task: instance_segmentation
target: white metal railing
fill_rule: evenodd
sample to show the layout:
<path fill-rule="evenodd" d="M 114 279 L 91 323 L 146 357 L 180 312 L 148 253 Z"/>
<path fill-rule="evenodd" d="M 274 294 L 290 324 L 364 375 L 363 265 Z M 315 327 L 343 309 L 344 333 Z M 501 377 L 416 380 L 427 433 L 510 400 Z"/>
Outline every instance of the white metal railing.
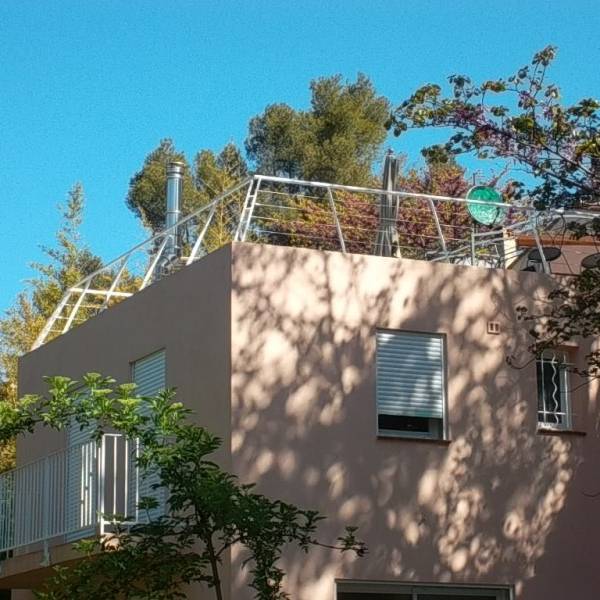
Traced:
<path fill-rule="evenodd" d="M 256 175 L 242 181 L 165 230 L 137 245 L 67 290 L 33 345 L 33 349 L 158 280 L 232 241 L 245 241 L 365 254 L 378 254 L 380 250 L 380 234 L 393 238 L 394 256 L 485 267 L 503 268 L 510 264 L 524 252 L 513 243 L 517 236 L 527 235 L 539 249 L 544 272 L 550 272 L 541 248 L 540 234 L 550 230 L 566 214 L 559 211 L 536 212 L 532 207 L 491 203 L 436 195 L 351 186 L 260 175 Z M 489 228 L 475 226 L 467 211 L 468 204 L 483 204 L 496 207 L 505 217 L 501 227 Z M 171 241 L 174 235 L 181 253 L 173 257 Z M 390 210 L 381 208 L 384 196 Z M 585 218 L 590 216 L 573 213 L 570 215 Z"/>
<path fill-rule="evenodd" d="M 91 440 L 56 452 L 30 463 L 0 474 L 0 554 L 25 546 L 42 542 L 46 544 L 54 540 L 68 542 L 96 532 L 102 534 L 111 521 L 106 519 L 106 515 L 116 514 L 126 516 L 130 523 L 138 521 L 137 506 L 140 483 L 140 475 L 134 461 L 138 446 L 119 434 L 104 434 L 99 442 Z"/>

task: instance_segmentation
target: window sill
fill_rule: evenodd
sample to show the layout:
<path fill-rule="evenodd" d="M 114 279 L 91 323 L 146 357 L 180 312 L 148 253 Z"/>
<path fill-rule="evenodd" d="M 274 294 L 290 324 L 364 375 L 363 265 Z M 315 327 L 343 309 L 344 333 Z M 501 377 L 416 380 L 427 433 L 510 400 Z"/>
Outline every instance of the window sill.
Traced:
<path fill-rule="evenodd" d="M 443 446 L 447 446 L 451 444 L 451 440 L 445 439 L 421 437 L 397 434 L 399 435 L 387 434 L 377 434 L 377 439 L 380 440 L 401 441 L 405 441 L 438 445 Z"/>
<path fill-rule="evenodd" d="M 573 436 L 585 436 L 588 434 L 584 431 L 569 429 L 559 429 L 543 427 L 538 427 L 537 432 L 540 435 L 551 435 L 558 436 L 562 435 Z"/>

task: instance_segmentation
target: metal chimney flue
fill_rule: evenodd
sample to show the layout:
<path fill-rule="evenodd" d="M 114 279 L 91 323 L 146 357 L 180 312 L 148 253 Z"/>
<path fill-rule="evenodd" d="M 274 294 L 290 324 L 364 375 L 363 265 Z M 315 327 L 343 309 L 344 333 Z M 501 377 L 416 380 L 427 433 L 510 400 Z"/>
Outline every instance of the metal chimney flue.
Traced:
<path fill-rule="evenodd" d="M 166 226 L 169 236 L 165 250 L 165 254 L 170 260 L 179 256 L 180 248 L 178 231 L 174 227 L 179 220 L 181 215 L 180 205 L 182 197 L 183 178 L 185 165 L 180 162 L 170 162 L 167 166 L 167 188 L 166 192 L 167 198 Z"/>

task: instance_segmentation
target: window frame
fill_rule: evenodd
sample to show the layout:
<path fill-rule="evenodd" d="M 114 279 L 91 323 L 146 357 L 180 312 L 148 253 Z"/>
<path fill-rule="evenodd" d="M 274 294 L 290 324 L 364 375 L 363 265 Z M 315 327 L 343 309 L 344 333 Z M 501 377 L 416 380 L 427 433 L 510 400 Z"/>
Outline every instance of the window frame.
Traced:
<path fill-rule="evenodd" d="M 411 595 L 412 600 L 419 600 L 419 595 L 434 594 L 444 595 L 450 599 L 457 596 L 477 596 L 483 594 L 494 594 L 496 600 L 514 600 L 514 587 L 510 585 L 481 585 L 434 583 L 415 583 L 339 580 L 335 580 L 335 599 L 338 600 L 340 593 L 350 593 L 381 594 L 381 600 L 386 600 L 386 594 L 402 594 Z"/>
<path fill-rule="evenodd" d="M 377 438 L 388 439 L 399 439 L 416 440 L 436 442 L 445 442 L 449 441 L 448 419 L 448 371 L 447 348 L 447 335 L 441 332 L 423 331 L 377 327 L 375 331 L 375 429 Z M 380 417 L 377 389 L 378 374 L 377 359 L 377 353 L 378 349 L 377 336 L 379 332 L 386 333 L 403 334 L 422 337 L 437 338 L 441 340 L 441 364 L 442 386 L 442 415 L 439 435 L 432 434 L 430 429 L 427 433 L 407 430 L 380 429 L 379 424 L 379 415 Z M 441 420 L 434 418 L 430 418 L 430 420 Z"/>
<path fill-rule="evenodd" d="M 572 402 L 570 386 L 570 378 L 569 367 L 573 366 L 572 358 L 569 352 L 563 348 L 557 348 L 544 351 L 541 356 L 536 358 L 535 364 L 536 368 L 536 417 L 537 429 L 542 431 L 546 430 L 555 431 L 569 431 L 573 429 L 573 423 Z M 541 379 L 542 387 L 542 398 L 544 393 L 544 386 L 543 365 L 553 362 L 548 358 L 544 363 L 544 354 L 561 355 L 559 366 L 559 385 L 562 389 L 558 388 L 561 398 L 561 411 L 546 411 L 545 401 L 541 412 L 539 407 L 540 393 L 540 380 L 538 371 L 540 363 L 542 364 L 542 375 Z M 542 414 L 545 417 L 555 415 L 563 415 L 563 423 L 554 423 L 539 419 Z"/>

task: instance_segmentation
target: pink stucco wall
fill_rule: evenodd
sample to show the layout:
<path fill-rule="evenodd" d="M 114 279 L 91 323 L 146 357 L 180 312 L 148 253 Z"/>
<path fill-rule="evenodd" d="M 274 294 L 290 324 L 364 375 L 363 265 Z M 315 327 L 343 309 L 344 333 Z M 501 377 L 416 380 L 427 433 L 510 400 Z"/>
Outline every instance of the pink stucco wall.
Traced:
<path fill-rule="evenodd" d="M 517 599 L 597 598 L 596 563 L 600 548 L 600 502 L 583 495 L 600 490 L 600 444 L 596 433 L 597 393 L 585 387 L 574 394 L 575 427 L 587 435 L 542 435 L 536 432 L 536 381 L 533 363 L 519 370 L 506 365 L 506 355 L 514 353 L 522 365 L 528 362 L 525 330 L 515 320 L 514 306 L 542 296 L 543 275 L 267 246 L 235 245 L 233 255 L 232 316 L 232 458 L 234 470 L 248 481 L 257 481 L 261 491 L 322 512 L 329 518 L 319 531 L 324 542 L 333 542 L 345 524 L 356 524 L 371 553 L 363 559 L 342 558 L 328 551 L 286 555 L 287 588 L 297 600 L 333 600 L 335 579 L 505 584 L 514 586 Z M 449 444 L 413 440 L 377 439 L 375 421 L 375 332 L 377 327 L 446 334 L 447 350 Z M 251 598 L 243 588 L 244 575 L 236 562 L 233 598 Z M 501 335 L 487 334 L 487 320 L 500 321 Z M 571 354 L 581 361 L 586 348 L 571 347 Z"/>

